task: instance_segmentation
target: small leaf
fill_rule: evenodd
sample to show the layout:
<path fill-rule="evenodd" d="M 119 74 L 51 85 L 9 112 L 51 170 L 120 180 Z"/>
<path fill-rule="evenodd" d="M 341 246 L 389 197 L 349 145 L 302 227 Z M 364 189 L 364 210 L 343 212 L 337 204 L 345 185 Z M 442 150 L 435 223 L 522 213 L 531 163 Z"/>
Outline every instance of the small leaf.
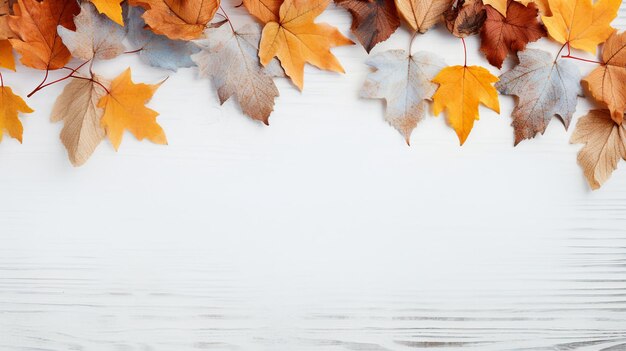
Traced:
<path fill-rule="evenodd" d="M 74 57 L 86 60 L 90 60 L 94 58 L 107 60 L 117 57 L 125 51 L 125 47 L 122 43 L 125 35 L 123 28 L 119 26 L 103 15 L 98 14 L 93 5 L 84 2 L 81 6 L 81 11 L 74 19 L 76 31 L 72 31 L 58 25 L 58 33 Z"/>
<path fill-rule="evenodd" d="M 99 12 L 99 13 L 103 14 L 113 21 L 121 26 L 124 26 L 122 13 L 122 9 L 121 4 L 123 0 L 89 0 L 96 8 Z"/>
<path fill-rule="evenodd" d="M 179 40 L 172 40 L 164 36 L 158 35 L 149 30 L 144 29 L 145 24 L 141 16 L 144 10 L 139 8 L 129 6 L 125 6 L 125 17 L 129 43 L 139 51 L 139 55 L 141 59 L 151 66 L 175 71 L 181 67 L 191 67 L 195 65 L 189 56 L 198 52 L 199 48 L 193 43 Z"/>
<path fill-rule="evenodd" d="M 60 139 L 67 150 L 69 159 L 74 166 L 82 166 L 93 153 L 105 136 L 105 130 L 101 123 L 103 110 L 97 106 L 99 101 L 106 93 L 103 87 L 92 81 L 84 79 L 73 79 L 64 89 L 56 101 L 52 111 L 51 118 L 52 122 L 64 121 L 64 125 L 60 135 Z M 102 84 L 107 84 L 98 77 L 92 78 Z"/>
<path fill-rule="evenodd" d="M 279 19 L 279 10 L 283 0 L 243 0 L 243 4 L 251 15 L 257 18 L 260 22 L 264 24 L 270 22 L 277 22 Z"/>
<path fill-rule="evenodd" d="M 451 7 L 455 0 L 395 0 L 396 6 L 400 14 L 410 26 L 413 29 L 423 33 L 442 20 L 442 15 Z"/>
<path fill-rule="evenodd" d="M 605 110 L 591 110 L 588 114 L 580 118 L 577 124 L 571 139 L 571 143 L 584 143 L 585 145 L 578 153 L 578 163 L 581 167 L 588 182 L 592 189 L 598 189 L 610 177 L 612 172 L 615 170 L 620 159 L 626 159 L 626 131 L 623 124 L 616 124 L 611 118 L 609 111 Z"/>
<path fill-rule="evenodd" d="M 537 9 L 532 2 L 527 7 L 513 0 L 509 0 L 507 16 L 504 16 L 490 6 L 486 6 L 487 18 L 481 30 L 481 45 L 480 49 L 486 56 L 491 65 L 501 68 L 504 60 L 509 53 L 516 53 L 525 49 L 527 43 L 538 40 L 546 35 L 545 29 L 537 20 Z"/>
<path fill-rule="evenodd" d="M 18 140 L 21 144 L 22 141 L 23 127 L 18 117 L 18 113 L 30 113 L 34 112 L 25 102 L 22 98 L 14 94 L 10 87 L 6 86 L 0 86 L 0 141 L 2 141 L 3 133 L 5 131 L 13 138 Z"/>
<path fill-rule="evenodd" d="M 398 17 L 396 7 L 393 0 L 335 0 L 336 4 L 348 10 L 351 14 L 353 18 L 351 28 L 351 30 L 366 50 L 369 53 L 374 46 L 390 37 L 400 25 L 400 21 Z"/>
<path fill-rule="evenodd" d="M 249 24 L 233 33 L 229 26 L 224 26 L 217 28 L 210 28 L 205 31 L 207 39 L 200 40 L 195 42 L 203 49 L 198 53 L 193 55 L 192 58 L 199 68 L 199 76 L 204 77 L 211 77 L 217 89 L 221 105 L 232 96 L 236 97 L 244 113 L 252 118 L 268 124 L 268 118 L 273 110 L 274 100 L 279 94 L 277 89 L 270 75 L 263 70 L 258 58 L 258 46 L 260 38 L 260 27 L 255 24 Z"/>
<path fill-rule="evenodd" d="M 588 76 L 584 78 L 583 83 L 586 88 L 597 101 L 607 106 L 614 121 L 619 124 L 623 122 L 626 105 L 626 32 L 619 34 L 615 31 L 612 36 L 607 40 L 602 49 L 602 58 L 604 64 L 594 69 Z"/>
<path fill-rule="evenodd" d="M 515 131 L 515 146 L 523 140 L 532 138 L 538 133 L 543 133 L 551 119 L 558 115 L 567 130 L 573 114 L 576 110 L 577 96 L 583 94 L 580 85 L 580 73 L 577 66 L 573 62 L 561 59 L 555 62 L 551 54 L 541 50 L 533 49 L 528 49 L 518 53 L 520 63 L 511 70 L 501 75 L 496 87 L 502 94 L 515 95 L 519 98 L 512 115 L 513 120 L 512 125 Z"/>
<path fill-rule="evenodd" d="M 479 103 L 483 103 L 487 107 L 499 113 L 499 104 L 497 90 L 491 85 L 499 80 L 486 69 L 478 66 L 451 66 L 443 69 L 432 81 L 440 85 L 433 97 L 434 105 L 434 114 L 438 115 L 445 109 L 447 109 L 447 119 L 448 123 L 457 133 L 461 145 L 464 143 L 473 127 L 474 121 L 479 119 Z"/>
<path fill-rule="evenodd" d="M 8 40 L 0 40 L 0 67 L 2 67 L 15 71 L 15 61 L 13 53 L 13 48 Z"/>
<path fill-rule="evenodd" d="M 129 67 L 121 74 L 110 83 L 109 94 L 104 95 L 99 101 L 97 107 L 105 109 L 101 121 L 102 125 L 105 127 L 107 135 L 116 150 L 118 150 L 124 131 L 128 130 L 139 140 L 146 138 L 151 141 L 158 144 L 167 144 L 166 136 L 160 125 L 156 123 L 157 112 L 144 106 L 151 98 L 160 85 L 138 84 L 133 83 L 131 79 L 131 71 Z"/>
<path fill-rule="evenodd" d="M 487 17 L 485 8 L 480 0 L 470 0 L 466 2 L 465 0 L 457 0 L 456 5 L 447 10 L 443 15 L 444 21 L 448 30 L 455 36 L 461 38 L 477 33 L 480 31 Z"/>
<path fill-rule="evenodd" d="M 423 118 L 427 105 L 426 100 L 431 100 L 438 86 L 431 81 L 444 66 L 444 60 L 436 55 L 428 52 L 418 52 L 410 56 L 403 50 L 389 50 L 373 56 L 365 62 L 376 71 L 369 73 L 360 93 L 361 97 L 385 99 L 386 103 L 385 120 L 402 134 L 409 145 L 411 133 L 416 126 Z"/>

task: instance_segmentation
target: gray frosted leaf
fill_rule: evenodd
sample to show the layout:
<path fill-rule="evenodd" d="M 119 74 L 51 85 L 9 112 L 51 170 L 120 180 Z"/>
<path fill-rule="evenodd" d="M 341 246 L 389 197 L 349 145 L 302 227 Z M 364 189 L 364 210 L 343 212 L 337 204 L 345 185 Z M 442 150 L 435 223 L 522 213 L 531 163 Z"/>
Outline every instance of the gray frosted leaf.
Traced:
<path fill-rule="evenodd" d="M 408 144 L 411 133 L 423 117 L 427 104 L 425 100 L 431 100 L 437 85 L 431 81 L 445 65 L 444 60 L 436 55 L 428 52 L 418 52 L 409 57 L 405 50 L 391 50 L 374 55 L 365 62 L 376 70 L 368 75 L 360 93 L 361 97 L 385 99 L 387 103 L 385 117 L 386 121 L 394 127 L 404 136 Z"/>
<path fill-rule="evenodd" d="M 244 113 L 254 119 L 259 120 L 267 124 L 269 116 L 273 110 L 275 98 L 279 95 L 278 91 L 272 79 L 273 72 L 267 73 L 260 64 L 258 56 L 258 48 L 260 37 L 260 27 L 256 24 L 249 24 L 234 32 L 226 25 L 216 28 L 209 28 L 205 30 L 205 39 L 194 41 L 202 49 L 199 53 L 192 55 L 192 59 L 197 65 L 199 69 L 199 76 L 207 78 L 211 78 L 217 90 L 220 102 L 223 103 L 234 95 L 237 99 Z"/>
<path fill-rule="evenodd" d="M 558 60 L 554 62 L 553 54 L 538 49 L 528 49 L 518 53 L 520 63 L 511 70 L 499 76 L 500 81 L 495 85 L 500 93 L 510 95 L 517 95 L 518 101 L 512 114 L 515 136 L 515 145 L 525 139 L 533 138 L 538 133 L 544 133 L 550 120 L 555 116 L 559 116 L 567 130 L 571 120 L 572 116 L 576 109 L 577 96 L 582 96 L 582 89 L 580 83 L 581 75 L 577 66 L 573 62 L 565 60 Z"/>
<path fill-rule="evenodd" d="M 139 53 L 140 58 L 151 66 L 175 71 L 179 68 L 184 67 L 191 67 L 195 65 L 189 56 L 198 52 L 199 48 L 191 42 L 179 40 L 172 40 L 164 36 L 156 34 L 145 28 L 145 22 L 141 17 L 145 10 L 140 8 L 129 6 L 124 6 L 125 27 L 127 31 L 128 39 L 132 47 L 137 50 L 141 49 Z"/>
<path fill-rule="evenodd" d="M 91 3 L 84 2 L 81 6 L 81 10 L 79 14 L 73 18 L 76 26 L 76 31 L 72 31 L 60 25 L 57 27 L 58 33 L 64 43 L 74 57 L 86 60 L 94 59 L 111 59 L 117 57 L 125 51 L 125 47 L 122 43 L 125 35 L 124 29 L 104 15 L 99 14 Z"/>

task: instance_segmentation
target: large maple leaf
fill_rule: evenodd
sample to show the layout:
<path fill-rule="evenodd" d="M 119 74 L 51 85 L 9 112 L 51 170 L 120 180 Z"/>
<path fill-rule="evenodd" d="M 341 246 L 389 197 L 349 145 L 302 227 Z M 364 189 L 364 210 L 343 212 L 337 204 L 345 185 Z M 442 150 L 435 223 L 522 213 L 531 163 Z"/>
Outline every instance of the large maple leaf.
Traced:
<path fill-rule="evenodd" d="M 546 27 L 551 38 L 563 44 L 568 43 L 573 47 L 587 51 L 595 54 L 598 45 L 603 42 L 610 36 L 613 31 L 610 25 L 611 21 L 617 16 L 617 12 L 622 0 L 600 0 L 594 3 L 590 0 L 549 0 L 552 17 L 542 16 L 543 23 Z"/>
<path fill-rule="evenodd" d="M 129 67 L 111 82 L 109 93 L 103 96 L 99 101 L 97 107 L 105 109 L 101 121 L 106 130 L 107 136 L 117 151 L 121 142 L 124 131 L 128 130 L 139 140 L 146 138 L 151 141 L 158 144 L 167 144 L 166 136 L 160 125 L 156 122 L 157 112 L 144 105 L 150 100 L 160 84 L 153 85 L 140 83 L 136 85 L 131 79 L 131 72 Z"/>
<path fill-rule="evenodd" d="M 536 134 L 545 132 L 548 124 L 554 116 L 559 116 L 567 130 L 573 114 L 576 110 L 577 96 L 582 95 L 582 90 L 579 83 L 581 78 L 578 66 L 571 61 L 562 59 L 555 61 L 552 54 L 541 50 L 533 49 L 528 49 L 518 53 L 520 63 L 511 70 L 501 75 L 496 87 L 502 94 L 516 95 L 518 100 L 512 114 L 516 145 L 523 140 L 533 138 Z"/>
<path fill-rule="evenodd" d="M 326 24 L 313 23 L 314 19 L 323 12 L 331 0 L 285 0 L 280 9 L 279 22 L 268 22 L 263 29 L 259 53 L 260 60 L 263 65 L 269 64 L 274 57 L 278 58 L 286 73 L 301 91 L 303 87 L 304 64 L 308 62 L 322 69 L 343 73 L 344 69 L 336 58 L 330 51 L 330 47 L 355 44 L 350 40 L 342 35 L 336 28 Z"/>
<path fill-rule="evenodd" d="M 606 42 L 603 46 L 602 51 L 602 56 L 603 64 L 592 71 L 583 81 L 584 85 L 594 98 L 608 107 L 615 122 L 620 124 L 623 122 L 626 106 L 626 32 L 619 34 L 616 31 Z"/>
<path fill-rule="evenodd" d="M 481 30 L 481 45 L 480 49 L 486 56 L 491 65 L 501 68 L 504 60 L 509 52 L 514 53 L 524 50 L 527 43 L 538 40 L 546 35 L 545 29 L 537 20 L 537 9 L 532 2 L 527 7 L 513 0 L 509 0 L 508 4 L 506 17 L 490 6 L 486 6 L 487 18 Z"/>
<path fill-rule="evenodd" d="M 606 110 L 591 110 L 587 115 L 580 118 L 571 139 L 571 143 L 584 143 L 585 145 L 578 154 L 578 163 L 583 168 L 584 174 L 588 182 L 592 189 L 598 189 L 610 177 L 611 173 L 615 170 L 620 159 L 626 160 L 626 127 L 622 124 L 615 123 L 611 118 L 610 112 Z"/>
<path fill-rule="evenodd" d="M 171 39 L 190 40 L 199 38 L 207 25 L 214 16 L 220 4 L 220 0 L 130 0 L 130 4 L 140 6 L 146 9 L 143 18 L 153 32 L 164 35 Z"/>
<path fill-rule="evenodd" d="M 447 122 L 456 132 L 461 145 L 465 142 L 474 125 L 474 121 L 479 119 L 479 102 L 498 113 L 499 107 L 498 94 L 492 83 L 499 81 L 497 77 L 493 76 L 487 69 L 479 66 L 462 66 L 458 65 L 444 68 L 432 81 L 440 85 L 433 97 L 433 107 L 435 115 L 439 115 L 443 110 L 447 109 Z"/>
<path fill-rule="evenodd" d="M 71 30 L 75 29 L 73 18 L 80 10 L 77 0 L 44 0 L 40 2 L 33 0 L 18 0 L 17 5 L 13 7 L 15 14 L 9 17 L 9 25 L 18 37 L 9 40 L 16 51 L 22 55 L 20 61 L 26 66 L 33 68 L 45 70 L 52 70 L 62 68 L 71 59 L 71 54 L 62 41 L 57 32 L 57 26 L 60 25 Z"/>
<path fill-rule="evenodd" d="M 390 37 L 400 25 L 400 21 L 398 17 L 396 7 L 393 0 L 335 0 L 335 3 L 349 11 L 353 18 L 351 30 L 366 50 L 369 53 L 374 46 L 380 42 L 384 41 Z"/>

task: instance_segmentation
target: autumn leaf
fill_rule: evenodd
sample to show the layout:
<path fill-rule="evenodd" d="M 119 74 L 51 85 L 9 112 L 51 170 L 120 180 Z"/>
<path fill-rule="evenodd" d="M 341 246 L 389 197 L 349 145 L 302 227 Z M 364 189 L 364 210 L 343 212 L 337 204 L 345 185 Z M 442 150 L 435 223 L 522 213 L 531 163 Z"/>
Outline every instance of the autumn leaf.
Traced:
<path fill-rule="evenodd" d="M 96 8 L 99 12 L 99 13 L 103 14 L 113 21 L 121 26 L 124 26 L 122 13 L 122 9 L 121 4 L 123 0 L 89 0 Z"/>
<path fill-rule="evenodd" d="M 2 67 L 15 71 L 15 62 L 13 52 L 13 48 L 8 40 L 0 40 L 0 67 Z"/>
<path fill-rule="evenodd" d="M 617 124 L 612 120 L 610 112 L 606 110 L 591 110 L 588 114 L 580 118 L 575 129 L 570 141 L 572 143 L 584 143 L 585 145 L 578 153 L 578 163 L 581 167 L 588 182 L 592 189 L 598 189 L 610 177 L 611 173 L 615 170 L 620 159 L 626 159 L 626 132 L 624 124 Z"/>
<path fill-rule="evenodd" d="M 456 5 L 450 8 L 443 14 L 444 22 L 449 32 L 458 37 L 462 38 L 479 32 L 481 29 L 487 17 L 485 7 L 480 0 L 473 0 L 467 1 L 461 0 L 457 0 Z"/>
<path fill-rule="evenodd" d="M 562 44 L 569 43 L 571 47 L 581 49 L 595 54 L 598 45 L 606 40 L 612 34 L 613 29 L 610 25 L 611 21 L 617 16 L 617 12 L 622 0 L 599 0 L 593 4 L 591 0 L 549 0 L 552 17 L 542 16 L 542 20 L 548 31 L 551 38 Z"/>
<path fill-rule="evenodd" d="M 196 62 L 201 77 L 211 77 L 217 90 L 221 105 L 234 95 L 239 103 L 244 113 L 252 118 L 267 124 L 269 116 L 273 110 L 275 99 L 279 94 L 271 76 L 265 72 L 258 59 L 258 46 L 260 38 L 260 29 L 258 25 L 249 24 L 234 32 L 227 26 L 206 29 L 206 39 L 195 42 L 203 49 L 198 53 L 192 56 L 192 60 Z"/>
<path fill-rule="evenodd" d="M 8 23 L 9 15 L 13 14 L 11 8 L 11 4 L 9 0 L 0 0 L 0 40 L 6 40 L 10 38 L 14 38 L 15 36 Z"/>
<path fill-rule="evenodd" d="M 220 0 L 130 0 L 130 5 L 135 6 L 140 6 L 146 9 L 142 17 L 153 32 L 164 35 L 171 39 L 186 40 L 190 40 L 199 38 L 207 25 L 214 16 L 220 4 Z"/>
<path fill-rule="evenodd" d="M 456 132 L 462 146 L 474 126 L 474 121 L 479 119 L 479 102 L 498 113 L 499 113 L 499 104 L 497 90 L 491 85 L 499 80 L 486 69 L 478 66 L 462 66 L 458 65 L 444 68 L 432 81 L 440 85 L 433 97 L 434 115 L 438 115 L 447 108 L 447 122 Z"/>
<path fill-rule="evenodd" d="M 553 56 L 545 51 L 534 49 L 527 49 L 518 53 L 520 63 L 511 70 L 500 76 L 500 81 L 495 85 L 500 93 L 517 96 L 518 100 L 512 114 L 516 145 L 523 140 L 533 138 L 538 133 L 544 133 L 550 120 L 558 115 L 567 130 L 573 114 L 576 110 L 577 96 L 583 94 L 580 85 L 580 73 L 578 68 L 573 62 L 561 59 L 554 62 Z"/>
<path fill-rule="evenodd" d="M 386 103 L 385 120 L 402 134 L 409 145 L 411 133 L 416 126 L 423 118 L 427 105 L 426 100 L 430 100 L 438 86 L 431 81 L 445 65 L 443 59 L 434 54 L 426 52 L 418 52 L 410 56 L 403 50 L 391 50 L 373 56 L 365 62 L 376 71 L 369 73 L 360 93 L 361 97 L 376 99 L 384 99 Z"/>
<path fill-rule="evenodd" d="M 421 33 L 425 32 L 431 27 L 442 20 L 442 14 L 448 10 L 455 0 L 395 0 L 396 6 L 400 14 L 410 26 L 413 29 Z"/>
<path fill-rule="evenodd" d="M 150 99 L 161 84 L 151 85 L 142 83 L 138 84 L 133 83 L 131 79 L 131 70 L 128 68 L 111 82 L 109 93 L 103 96 L 99 101 L 97 107 L 105 109 L 101 121 L 106 130 L 106 134 L 116 150 L 118 150 L 124 131 L 128 130 L 139 140 L 146 138 L 151 141 L 158 144 L 167 144 L 165 133 L 156 121 L 157 112 L 144 106 Z"/>
<path fill-rule="evenodd" d="M 264 24 L 270 22 L 279 22 L 279 10 L 283 0 L 243 0 L 243 4 L 251 15 L 255 17 Z"/>
<path fill-rule="evenodd" d="M 73 79 L 64 89 L 56 101 L 51 114 L 51 122 L 63 121 L 64 125 L 60 135 L 61 141 L 67 150 L 69 159 L 74 166 L 80 166 L 85 163 L 106 135 L 105 130 L 101 123 L 103 112 L 102 108 L 98 107 L 98 101 L 107 93 L 103 87 L 93 81 L 86 79 Z M 101 84 L 107 84 L 95 76 L 93 79 Z"/>
<path fill-rule="evenodd" d="M 395 31 L 399 27 L 400 23 L 397 13 L 396 7 L 393 0 L 335 0 L 336 4 L 348 10 L 351 14 L 353 19 L 352 21 L 351 30 L 366 50 L 368 54 L 375 45 L 389 38 Z"/>
<path fill-rule="evenodd" d="M 313 22 L 316 17 L 324 11 L 331 0 L 285 0 L 280 9 L 280 22 L 269 22 L 264 27 L 260 44 L 259 57 L 263 65 L 269 64 L 274 56 L 278 58 L 286 73 L 301 91 L 303 87 L 304 64 L 308 62 L 322 69 L 343 73 L 344 70 L 336 58 L 330 51 L 331 46 L 352 45 L 352 41 L 345 37 L 335 28 L 326 24 L 318 24 Z"/>
<path fill-rule="evenodd" d="M 124 6 L 127 35 L 128 40 L 134 49 L 138 51 L 139 58 L 151 66 L 175 71 L 181 67 L 191 67 L 195 65 L 189 56 L 195 53 L 199 52 L 199 48 L 191 42 L 179 40 L 172 40 L 164 36 L 155 34 L 151 31 L 144 28 L 145 24 L 141 16 L 145 10 L 136 7 Z"/>
<path fill-rule="evenodd" d="M 18 117 L 18 113 L 30 113 L 34 112 L 25 102 L 22 98 L 14 94 L 10 87 L 6 86 L 0 86 L 0 141 L 2 141 L 3 133 L 5 130 L 12 138 L 16 139 L 21 143 L 22 141 L 23 127 Z"/>
<path fill-rule="evenodd" d="M 93 5 L 84 2 L 81 6 L 81 12 L 74 19 L 76 31 L 72 31 L 60 26 L 58 28 L 59 35 L 74 57 L 86 60 L 90 60 L 94 58 L 101 59 L 111 59 L 117 57 L 126 50 L 122 42 L 125 36 L 123 28 L 117 25 L 106 17 L 97 13 Z"/>
<path fill-rule="evenodd" d="M 510 5 L 508 3 L 509 0 L 483 0 L 483 5 L 489 5 L 496 10 L 501 14 L 508 18 L 507 9 Z M 541 14 L 545 15 L 550 15 L 549 8 L 548 0 L 514 0 L 523 5 L 526 6 L 530 4 L 534 4 Z M 510 15 L 515 16 L 515 13 Z"/>
<path fill-rule="evenodd" d="M 71 30 L 75 29 L 73 18 L 81 9 L 75 0 L 44 0 L 40 2 L 36 0 L 18 0 L 17 5 L 13 7 L 15 15 L 9 16 L 9 26 L 15 33 L 17 38 L 9 40 L 14 49 L 23 56 L 19 59 L 25 66 L 43 70 L 53 70 L 61 68 L 70 60 L 71 56 L 69 51 L 58 36 L 57 26 L 60 25 Z"/>
<path fill-rule="evenodd" d="M 487 18 L 481 30 L 481 45 L 480 49 L 485 55 L 491 65 L 501 68 L 504 60 L 509 52 L 514 53 L 524 50 L 527 43 L 538 40 L 546 35 L 545 29 L 537 20 L 537 10 L 534 4 L 530 3 L 527 7 L 513 0 L 509 0 L 507 16 L 504 16 L 490 6 L 486 6 Z"/>
<path fill-rule="evenodd" d="M 583 85 L 591 94 L 593 98 L 607 106 L 611 113 L 612 118 L 616 123 L 622 124 L 626 107 L 626 32 L 619 34 L 615 31 L 610 38 L 604 43 L 602 51 L 602 59 L 604 63 L 600 66 L 594 69 L 583 81 Z"/>

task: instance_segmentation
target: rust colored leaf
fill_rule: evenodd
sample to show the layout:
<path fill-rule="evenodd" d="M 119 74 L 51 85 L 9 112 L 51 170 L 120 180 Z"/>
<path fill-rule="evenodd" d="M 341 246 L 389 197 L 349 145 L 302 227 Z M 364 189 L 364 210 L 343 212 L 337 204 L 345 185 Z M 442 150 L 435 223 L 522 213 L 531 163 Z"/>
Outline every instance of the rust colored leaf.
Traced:
<path fill-rule="evenodd" d="M 491 65 L 501 68 L 504 60 L 509 53 L 516 53 L 525 49 L 527 43 L 538 40 L 542 37 L 546 36 L 546 31 L 542 24 L 538 22 L 537 17 L 538 11 L 535 5 L 531 3 L 526 6 L 512 0 L 509 0 L 507 10 L 506 17 L 491 6 L 485 6 L 487 18 L 481 30 L 481 45 L 480 49 L 485 55 Z"/>
<path fill-rule="evenodd" d="M 369 53 L 374 46 L 380 42 L 384 41 L 390 37 L 400 25 L 400 21 L 398 17 L 396 7 L 393 0 L 335 0 L 335 3 L 349 11 L 353 18 L 351 29 L 359 41 L 367 51 Z"/>

